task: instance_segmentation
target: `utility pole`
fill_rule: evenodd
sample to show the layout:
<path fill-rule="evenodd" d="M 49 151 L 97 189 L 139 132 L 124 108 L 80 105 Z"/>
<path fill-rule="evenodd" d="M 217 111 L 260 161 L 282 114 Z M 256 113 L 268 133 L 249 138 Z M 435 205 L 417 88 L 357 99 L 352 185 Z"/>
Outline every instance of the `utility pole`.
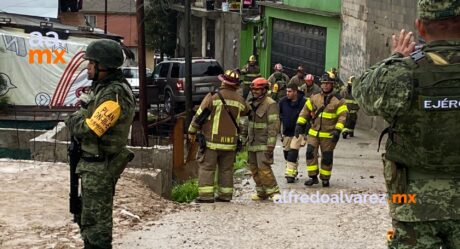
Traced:
<path fill-rule="evenodd" d="M 146 94 L 146 72 L 145 49 L 145 40 L 144 17 L 144 0 L 138 0 L 136 1 L 138 36 L 138 58 L 139 88 L 139 102 L 140 100 L 139 117 L 143 132 L 144 141 L 143 144 L 148 147 L 148 134 L 147 117 Z"/>
<path fill-rule="evenodd" d="M 104 34 L 107 34 L 107 0 L 105 0 L 105 4 L 104 19 Z"/>
<path fill-rule="evenodd" d="M 192 116 L 192 110 L 193 106 L 192 97 L 192 93 L 191 64 L 191 57 L 190 36 L 191 8 L 191 4 L 190 0 L 185 0 L 185 32 L 186 30 L 185 37 L 185 90 L 185 94 L 186 120 L 185 127 L 188 127 L 191 122 Z"/>

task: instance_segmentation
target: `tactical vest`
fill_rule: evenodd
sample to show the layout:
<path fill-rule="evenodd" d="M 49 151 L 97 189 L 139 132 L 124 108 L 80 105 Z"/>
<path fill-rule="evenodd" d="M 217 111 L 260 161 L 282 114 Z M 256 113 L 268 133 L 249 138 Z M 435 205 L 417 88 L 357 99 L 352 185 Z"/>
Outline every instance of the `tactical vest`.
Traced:
<path fill-rule="evenodd" d="M 437 173 L 458 175 L 460 171 L 460 64 L 446 64 L 438 65 L 428 61 L 424 52 L 431 52 L 427 49 L 423 51 L 417 51 L 408 59 L 408 63 L 412 68 L 413 87 L 409 111 L 404 115 L 396 119 L 389 128 L 389 139 L 386 146 L 386 158 L 403 164 L 410 168 L 433 171 Z M 439 52 L 439 46 L 436 51 Z"/>

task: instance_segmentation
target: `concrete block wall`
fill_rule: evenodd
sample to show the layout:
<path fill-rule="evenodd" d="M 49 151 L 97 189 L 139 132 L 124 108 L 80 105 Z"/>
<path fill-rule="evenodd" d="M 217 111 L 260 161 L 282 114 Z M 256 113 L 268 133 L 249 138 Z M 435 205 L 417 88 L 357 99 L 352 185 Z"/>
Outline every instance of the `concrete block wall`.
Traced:
<path fill-rule="evenodd" d="M 342 23 L 340 69 L 341 78 L 345 80 L 351 75 L 359 76 L 369 67 L 391 55 L 391 37 L 393 33 L 397 34 L 401 29 L 412 30 L 415 34 L 414 23 L 416 17 L 417 1 L 374 0 L 342 0 Z M 380 131 L 387 126 L 386 122 L 380 117 L 370 117 L 360 111 L 357 126 L 366 129 L 372 129 Z"/>
<path fill-rule="evenodd" d="M 33 147 L 34 137 L 38 136 L 46 132 L 46 130 L 36 130 L 24 129 L 4 128 L 0 128 L 0 148 L 21 149 L 29 149 L 31 145 Z"/>
<path fill-rule="evenodd" d="M 133 160 L 126 167 L 140 170 L 136 174 L 150 186 L 155 193 L 164 196 L 169 196 L 172 183 L 172 146 L 136 147 L 128 146 L 128 148 L 134 152 L 135 156 Z M 63 122 L 57 124 L 55 129 L 50 130 L 29 141 L 29 144 L 33 160 L 41 161 L 60 162 L 68 163 L 67 150 L 70 136 L 68 131 Z M 35 146 L 33 145 L 32 140 L 34 140 Z"/>

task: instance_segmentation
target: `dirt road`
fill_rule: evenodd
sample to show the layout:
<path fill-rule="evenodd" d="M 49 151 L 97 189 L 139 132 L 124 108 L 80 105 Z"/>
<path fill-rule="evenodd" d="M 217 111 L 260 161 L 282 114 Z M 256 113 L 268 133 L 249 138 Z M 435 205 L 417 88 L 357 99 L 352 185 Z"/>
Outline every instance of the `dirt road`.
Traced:
<path fill-rule="evenodd" d="M 358 131 L 356 137 L 345 140 L 341 139 L 335 152 L 334 166 L 330 189 L 323 189 L 319 184 L 307 189 L 303 184 L 306 178 L 305 169 L 305 148 L 301 149 L 299 182 L 292 184 L 284 183 L 284 161 L 281 146 L 276 147 L 274 171 L 286 202 L 289 202 L 289 191 L 292 202 L 296 194 L 308 194 L 309 202 L 304 204 L 305 198 L 298 196 L 297 203 L 288 203 L 283 204 L 267 202 L 255 203 L 249 199 L 254 190 L 254 184 L 248 175 L 238 184 L 233 203 L 199 204 L 198 208 L 166 215 L 139 231 L 127 233 L 115 240 L 114 247 L 122 249 L 141 248 L 314 248 L 319 249 L 336 248 L 370 248 L 375 249 L 386 248 L 385 235 L 386 231 L 391 225 L 385 200 L 380 204 L 381 198 L 385 193 L 380 154 L 376 152 L 378 134 Z M 321 195 L 329 194 L 329 201 Z M 353 193 L 353 198 L 349 198 Z"/>
<path fill-rule="evenodd" d="M 68 207 L 69 173 L 68 164 L 27 161 L 20 161 L 0 159 L 0 248 L 17 249 L 34 248 L 38 249 L 59 248 L 82 248 L 82 241 L 79 234 L 79 228 L 72 220 Z M 161 198 L 152 192 L 140 181 L 131 174 L 124 174 L 117 186 L 114 208 L 114 238 L 118 238 L 122 234 L 147 226 L 164 214 L 175 212 L 184 209 L 190 209 L 190 207 L 176 204 Z"/>

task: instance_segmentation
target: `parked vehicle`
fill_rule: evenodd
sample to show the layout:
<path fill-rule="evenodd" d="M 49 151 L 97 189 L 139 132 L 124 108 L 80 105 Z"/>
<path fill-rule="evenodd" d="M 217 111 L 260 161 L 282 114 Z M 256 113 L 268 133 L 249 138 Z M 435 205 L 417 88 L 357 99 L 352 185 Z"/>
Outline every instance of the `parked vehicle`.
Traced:
<path fill-rule="evenodd" d="M 176 113 L 184 110 L 185 102 L 185 59 L 181 58 L 172 58 L 167 61 L 160 62 L 156 67 L 150 78 L 147 80 L 148 88 L 148 103 L 150 104 L 159 101 L 163 101 L 165 111 L 170 114 Z M 201 58 L 192 58 L 192 70 L 191 74 L 192 78 L 192 100 L 194 104 L 199 104 L 205 95 L 219 87 L 221 82 L 219 80 L 217 76 L 223 73 L 223 69 L 215 59 Z"/>
<path fill-rule="evenodd" d="M 138 67 L 122 67 L 121 69 L 124 76 L 127 80 L 128 82 L 131 86 L 133 90 L 133 92 L 136 98 L 140 97 L 139 96 L 139 71 Z M 146 74 L 147 78 L 151 76 L 151 70 L 147 68 L 146 69 Z"/>

